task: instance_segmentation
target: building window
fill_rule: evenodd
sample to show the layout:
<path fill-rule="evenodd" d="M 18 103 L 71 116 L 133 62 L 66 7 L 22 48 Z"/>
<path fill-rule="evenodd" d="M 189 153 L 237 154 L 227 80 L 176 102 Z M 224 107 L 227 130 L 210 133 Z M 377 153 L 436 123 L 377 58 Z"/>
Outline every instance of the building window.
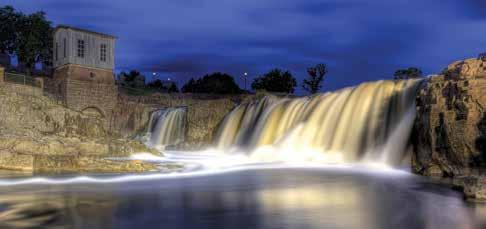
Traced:
<path fill-rule="evenodd" d="M 63 57 L 66 58 L 67 54 L 67 42 L 65 37 L 63 40 Z"/>
<path fill-rule="evenodd" d="M 57 41 L 55 44 L 55 59 L 57 62 L 58 58 L 58 49 L 59 45 Z"/>
<path fill-rule="evenodd" d="M 78 40 L 77 52 L 77 56 L 81 58 L 84 58 L 85 47 L 85 43 L 84 40 Z"/>
<path fill-rule="evenodd" d="M 100 49 L 100 59 L 101 61 L 106 62 L 107 49 L 107 45 L 105 44 L 101 44 Z"/>

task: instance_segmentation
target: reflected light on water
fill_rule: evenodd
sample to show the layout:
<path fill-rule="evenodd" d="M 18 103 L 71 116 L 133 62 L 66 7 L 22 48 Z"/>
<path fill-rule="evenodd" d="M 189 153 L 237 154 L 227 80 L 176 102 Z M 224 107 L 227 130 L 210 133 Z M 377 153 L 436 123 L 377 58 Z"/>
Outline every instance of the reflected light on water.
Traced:
<path fill-rule="evenodd" d="M 361 228 L 365 229 L 386 228 L 459 228 L 464 229 L 475 228 L 477 219 L 481 219 L 483 210 L 468 208 L 459 196 L 446 187 L 425 183 L 423 179 L 410 175 L 382 171 L 372 172 L 368 169 L 349 167 L 288 167 L 274 165 L 272 169 L 251 169 L 247 167 L 242 170 L 202 176 L 178 177 L 182 179 L 166 179 L 138 180 L 136 184 L 124 183 L 73 183 L 61 185 L 40 185 L 33 183 L 17 186 L 1 187 L 0 192 L 0 228 L 23 228 L 34 225 L 44 228 L 156 228 L 163 224 L 165 228 L 328 228 Z"/>

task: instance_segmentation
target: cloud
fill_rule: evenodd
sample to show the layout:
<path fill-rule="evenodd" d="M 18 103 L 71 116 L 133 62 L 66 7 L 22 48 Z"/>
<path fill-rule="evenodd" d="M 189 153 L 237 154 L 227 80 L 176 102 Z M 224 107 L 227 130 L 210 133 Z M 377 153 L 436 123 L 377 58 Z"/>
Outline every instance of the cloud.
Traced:
<path fill-rule="evenodd" d="M 394 1 L 384 0 L 271 0 L 221 1 L 199 0 L 146 0 L 135 3 L 131 0 L 120 0 L 104 1 L 6 0 L 6 4 L 11 4 L 22 10 L 33 11 L 38 9 L 46 11 L 49 18 L 58 24 L 68 24 L 111 34 L 118 36 L 116 52 L 116 64 L 118 69 L 137 69 L 148 72 L 157 71 L 183 80 L 216 71 L 228 72 L 236 77 L 247 71 L 251 77 L 257 76 L 275 67 L 291 70 L 300 82 L 306 75 L 305 70 L 308 66 L 323 62 L 329 65 L 329 73 L 324 89 L 335 89 L 365 81 L 387 78 L 398 68 L 413 66 L 421 67 L 427 73 L 437 72 L 452 60 L 473 56 L 485 45 L 486 31 L 479 29 L 485 27 L 486 2 L 482 0 L 457 1 L 451 0 L 398 0 Z"/>

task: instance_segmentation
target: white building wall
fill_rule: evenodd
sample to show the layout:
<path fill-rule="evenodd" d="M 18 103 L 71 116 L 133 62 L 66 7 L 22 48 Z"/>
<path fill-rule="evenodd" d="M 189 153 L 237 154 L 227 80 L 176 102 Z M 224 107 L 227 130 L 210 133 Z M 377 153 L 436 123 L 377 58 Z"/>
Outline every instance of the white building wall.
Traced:
<path fill-rule="evenodd" d="M 56 30 L 54 37 L 54 68 L 67 64 L 75 64 L 89 67 L 106 69 L 110 70 L 114 70 L 114 57 L 115 39 L 104 36 L 82 31 L 74 30 L 72 29 L 60 28 Z M 77 52 L 78 44 L 78 40 L 84 40 L 84 57 L 78 57 Z M 101 61 L 101 45 L 105 43 L 107 47 L 106 52 L 106 61 Z M 66 39 L 66 57 L 64 57 L 64 39 Z M 56 51 L 57 53 L 57 60 L 56 57 Z M 57 48 L 55 47 L 57 42 Z"/>

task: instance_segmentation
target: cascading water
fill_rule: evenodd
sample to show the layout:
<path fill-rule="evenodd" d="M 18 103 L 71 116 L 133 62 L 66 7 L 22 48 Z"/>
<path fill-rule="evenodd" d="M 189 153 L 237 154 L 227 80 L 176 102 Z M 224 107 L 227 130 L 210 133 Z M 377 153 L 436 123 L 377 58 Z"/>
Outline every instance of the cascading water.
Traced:
<path fill-rule="evenodd" d="M 365 83 L 353 88 L 347 88 L 334 92 L 308 97 L 292 99 L 286 98 L 266 97 L 258 101 L 238 106 L 226 117 L 218 132 L 216 143 L 218 149 L 227 151 L 232 149 L 250 152 L 251 157 L 260 161 L 313 161 L 331 163 L 366 161 L 376 163 L 392 165 L 399 163 L 406 148 L 415 115 L 415 96 L 421 81 L 416 79 L 406 81 L 382 81 Z"/>
<path fill-rule="evenodd" d="M 152 113 L 147 132 L 146 137 L 147 144 L 152 147 L 162 150 L 166 147 L 171 145 L 175 145 L 180 143 L 184 141 L 185 137 L 186 123 L 186 108 L 182 107 L 175 108 L 169 108 L 156 111 Z"/>

